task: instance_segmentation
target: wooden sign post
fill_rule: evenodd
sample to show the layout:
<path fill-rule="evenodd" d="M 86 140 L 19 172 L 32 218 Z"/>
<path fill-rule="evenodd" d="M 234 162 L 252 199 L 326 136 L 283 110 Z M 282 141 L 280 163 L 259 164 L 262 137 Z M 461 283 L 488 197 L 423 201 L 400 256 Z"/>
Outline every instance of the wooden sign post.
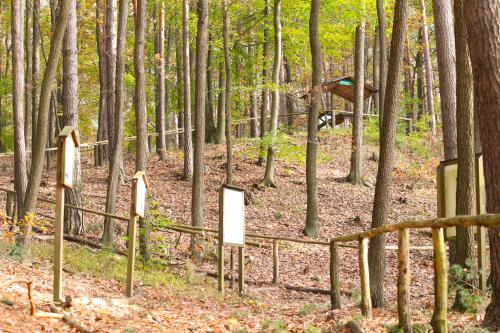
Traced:
<path fill-rule="evenodd" d="M 133 286 L 134 274 L 137 224 L 138 217 L 145 218 L 145 209 L 146 193 L 148 186 L 147 178 L 144 171 L 138 171 L 133 177 L 133 181 L 131 195 L 130 218 L 128 229 L 128 247 L 127 254 L 128 258 L 127 267 L 126 296 L 130 298 L 133 294 Z"/>
<path fill-rule="evenodd" d="M 244 197 L 244 190 L 240 188 L 227 185 L 223 185 L 220 190 L 219 213 L 219 255 L 218 270 L 219 282 L 218 286 L 222 296 L 224 293 L 224 246 L 229 246 L 238 247 L 239 259 L 239 269 L 238 280 L 239 292 L 241 295 L 244 291 L 244 256 L 245 234 L 245 220 Z"/>
<path fill-rule="evenodd" d="M 59 135 L 58 139 L 57 162 L 56 187 L 56 200 L 55 223 L 55 233 L 54 266 L 53 295 L 53 302 L 61 302 L 63 298 L 62 289 L 62 276 L 63 254 L 64 218 L 65 187 L 72 188 L 73 184 L 74 158 L 75 151 L 79 146 L 79 142 L 78 135 L 73 126 L 65 126 Z"/>

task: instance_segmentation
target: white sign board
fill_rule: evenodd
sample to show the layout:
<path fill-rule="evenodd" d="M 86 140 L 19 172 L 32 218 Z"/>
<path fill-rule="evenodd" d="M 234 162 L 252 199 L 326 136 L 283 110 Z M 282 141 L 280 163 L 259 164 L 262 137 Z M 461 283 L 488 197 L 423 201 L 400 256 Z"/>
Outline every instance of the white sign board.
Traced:
<path fill-rule="evenodd" d="M 143 218 L 145 217 L 145 212 L 146 190 L 146 185 L 143 177 L 139 177 L 136 182 L 135 205 L 135 214 Z"/>
<path fill-rule="evenodd" d="M 63 152 L 64 150 L 63 159 L 63 177 L 62 182 L 64 186 L 71 187 L 73 186 L 73 177 L 74 165 L 75 147 L 75 143 L 72 136 L 70 135 L 64 138 L 64 145 Z"/>
<path fill-rule="evenodd" d="M 223 243 L 224 245 L 243 246 L 245 241 L 244 228 L 245 223 L 244 200 L 244 191 L 241 189 L 223 186 L 223 212 L 222 217 Z"/>

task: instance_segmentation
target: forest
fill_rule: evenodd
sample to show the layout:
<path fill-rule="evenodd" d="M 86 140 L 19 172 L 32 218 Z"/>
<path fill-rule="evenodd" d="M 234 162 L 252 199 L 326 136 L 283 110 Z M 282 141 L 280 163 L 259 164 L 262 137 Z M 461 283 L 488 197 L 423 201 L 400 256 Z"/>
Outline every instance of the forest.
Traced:
<path fill-rule="evenodd" d="M 401 332 L 476 333 L 500 331 L 500 5 L 496 0 L 13 0 L 0 2 L 0 332 Z"/>

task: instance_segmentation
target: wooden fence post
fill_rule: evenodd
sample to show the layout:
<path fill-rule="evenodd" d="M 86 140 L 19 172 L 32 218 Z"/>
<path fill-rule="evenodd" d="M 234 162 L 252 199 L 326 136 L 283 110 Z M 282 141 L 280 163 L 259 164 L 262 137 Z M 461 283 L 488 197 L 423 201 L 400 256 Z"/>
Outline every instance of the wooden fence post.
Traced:
<path fill-rule="evenodd" d="M 274 238 L 273 243 L 273 284 L 278 284 L 279 278 L 279 249 L 278 240 Z"/>
<path fill-rule="evenodd" d="M 362 315 L 367 318 L 371 318 L 372 314 L 372 308 L 370 290 L 369 276 L 368 255 L 368 238 L 364 238 L 359 241 L 359 263 L 361 283 L 361 309 Z"/>
<path fill-rule="evenodd" d="M 487 288 L 487 281 L 488 275 L 486 271 L 487 267 L 487 253 L 486 249 L 487 237 L 487 229 L 479 225 L 477 228 L 478 234 L 477 232 L 478 242 L 478 259 L 479 281 L 479 288 L 482 292 L 486 292 Z"/>
<path fill-rule="evenodd" d="M 431 324 L 435 333 L 447 333 L 447 289 L 448 287 L 446 261 L 446 252 L 443 229 L 441 228 L 432 228 L 432 233 L 434 252 L 434 276 L 435 298 L 434 311 Z"/>
<path fill-rule="evenodd" d="M 410 270 L 409 233 L 409 229 L 400 229 L 398 237 L 398 269 L 397 292 L 399 326 L 403 329 L 404 333 L 411 333 L 412 331 L 410 309 L 410 275 L 409 268 Z"/>
<path fill-rule="evenodd" d="M 59 138 L 58 142 L 57 161 L 56 193 L 55 222 L 54 254 L 54 269 L 53 292 L 53 302 L 56 303 L 63 301 L 62 282 L 63 248 L 64 215 L 65 189 L 62 181 L 64 170 L 64 157 L 63 155 L 64 139 Z"/>
<path fill-rule="evenodd" d="M 244 257 L 244 247 L 238 247 L 239 261 L 239 274 L 238 279 L 239 293 L 241 296 L 244 292 L 244 288 L 245 284 L 244 279 L 245 266 Z"/>
<path fill-rule="evenodd" d="M 331 309 L 340 309 L 341 307 L 340 289 L 339 282 L 339 267 L 338 248 L 338 244 L 332 241 L 330 243 L 330 285 Z"/>
<path fill-rule="evenodd" d="M 234 288 L 236 276 L 235 278 L 235 259 L 236 253 L 235 255 L 236 250 L 234 246 L 231 246 L 230 249 L 230 287 L 231 289 Z"/>

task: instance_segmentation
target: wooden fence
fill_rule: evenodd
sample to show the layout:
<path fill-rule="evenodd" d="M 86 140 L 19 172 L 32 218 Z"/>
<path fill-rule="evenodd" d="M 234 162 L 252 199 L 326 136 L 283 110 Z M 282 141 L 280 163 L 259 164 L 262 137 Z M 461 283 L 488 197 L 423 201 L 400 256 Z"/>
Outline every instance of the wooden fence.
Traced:
<path fill-rule="evenodd" d="M 330 275 L 330 290 L 313 289 L 285 286 L 286 288 L 299 291 L 316 292 L 330 295 L 332 309 L 337 309 L 341 307 L 341 294 L 339 274 L 340 259 L 338 253 L 338 247 L 356 249 L 358 253 L 361 291 L 361 312 L 366 318 L 371 318 L 372 310 L 369 276 L 368 255 L 368 243 L 371 238 L 394 232 L 398 232 L 398 246 L 386 246 L 385 250 L 397 250 L 398 265 L 397 290 L 397 302 L 399 325 L 406 332 L 411 332 L 410 297 L 410 262 L 409 253 L 411 249 L 419 251 L 433 249 L 434 273 L 434 311 L 431 323 L 435 332 L 447 332 L 447 310 L 448 286 L 446 262 L 446 249 L 443 228 L 460 226 L 465 227 L 473 226 L 491 228 L 500 227 L 500 214 L 487 214 L 472 216 L 457 216 L 449 218 L 440 218 L 417 221 L 407 221 L 395 224 L 390 224 L 356 233 L 331 238 L 329 242 L 314 240 L 289 238 L 251 233 L 245 233 L 248 238 L 267 241 L 272 241 L 273 284 L 277 284 L 279 280 L 279 241 L 324 246 L 328 246 L 330 253 L 329 271 Z M 411 247 L 409 240 L 409 229 L 424 229 L 429 227 L 432 231 L 432 247 L 422 246 Z M 203 228 L 182 224 L 175 223 L 163 228 L 182 233 L 193 234 L 210 233 L 218 235 L 220 230 L 213 228 Z M 102 216 L 106 216 L 119 220 L 128 222 L 130 218 L 81 207 L 65 204 L 66 207 Z M 7 192 L 6 205 L 6 214 L 15 214 L 15 191 L 0 187 L 0 191 Z M 246 245 L 259 248 L 264 247 L 262 243 L 246 240 Z M 53 200 L 40 198 L 37 200 L 55 205 Z"/>

